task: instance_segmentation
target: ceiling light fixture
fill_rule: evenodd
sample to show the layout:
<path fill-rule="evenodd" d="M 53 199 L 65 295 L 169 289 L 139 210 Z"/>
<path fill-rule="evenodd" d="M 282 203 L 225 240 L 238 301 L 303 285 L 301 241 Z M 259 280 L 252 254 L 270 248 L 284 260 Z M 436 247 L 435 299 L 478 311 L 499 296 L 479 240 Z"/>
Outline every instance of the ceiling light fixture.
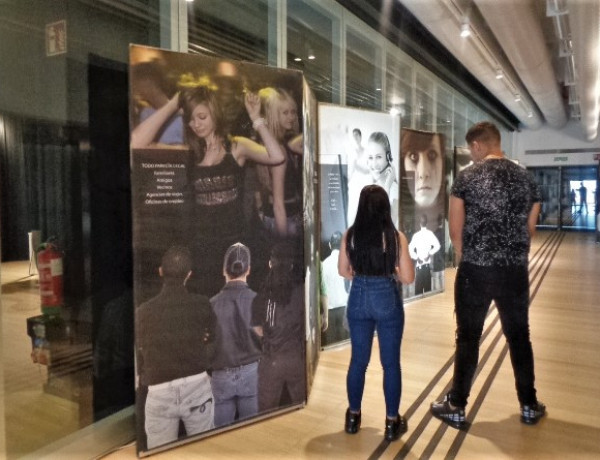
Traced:
<path fill-rule="evenodd" d="M 497 69 L 496 72 L 496 79 L 502 79 L 504 76 L 502 69 Z"/>
<path fill-rule="evenodd" d="M 471 34 L 471 29 L 468 20 L 466 20 L 462 23 L 461 28 L 460 36 L 463 38 L 469 37 Z"/>
<path fill-rule="evenodd" d="M 518 93 L 516 94 L 515 95 L 515 102 L 519 102 L 521 101 L 521 97 L 519 93 Z"/>

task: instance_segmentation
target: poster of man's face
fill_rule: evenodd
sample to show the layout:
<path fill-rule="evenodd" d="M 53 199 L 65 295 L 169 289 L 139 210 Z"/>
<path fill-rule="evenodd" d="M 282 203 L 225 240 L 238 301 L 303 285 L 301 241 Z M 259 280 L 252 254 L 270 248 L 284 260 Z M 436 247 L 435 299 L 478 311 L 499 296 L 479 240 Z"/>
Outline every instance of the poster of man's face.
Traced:
<path fill-rule="evenodd" d="M 133 45 L 130 50 L 130 107 L 134 269 L 138 452 L 151 453 L 251 422 L 260 417 L 305 404 L 307 393 L 305 282 L 306 277 L 304 229 L 306 214 L 304 182 L 307 158 L 304 151 L 304 127 L 310 112 L 305 110 L 304 83 L 300 72 Z"/>
<path fill-rule="evenodd" d="M 402 229 L 410 241 L 409 251 L 416 268 L 416 279 L 414 283 L 404 287 L 404 297 L 409 298 L 443 290 L 444 286 L 445 252 L 444 246 L 446 229 L 445 202 L 446 198 L 445 187 L 445 138 L 443 134 L 402 128 L 401 133 L 401 210 Z"/>
<path fill-rule="evenodd" d="M 322 333 L 322 346 L 329 346 L 348 339 L 349 335 L 345 323 L 345 310 L 350 285 L 337 273 L 337 260 L 342 235 L 354 221 L 360 193 L 364 186 L 374 184 L 382 186 L 388 192 L 394 223 L 398 225 L 399 215 L 399 118 L 390 114 L 319 103 L 319 146 L 321 213 L 321 239 L 320 243 L 321 265 L 321 297 L 326 308 L 323 313 L 327 327 Z"/>

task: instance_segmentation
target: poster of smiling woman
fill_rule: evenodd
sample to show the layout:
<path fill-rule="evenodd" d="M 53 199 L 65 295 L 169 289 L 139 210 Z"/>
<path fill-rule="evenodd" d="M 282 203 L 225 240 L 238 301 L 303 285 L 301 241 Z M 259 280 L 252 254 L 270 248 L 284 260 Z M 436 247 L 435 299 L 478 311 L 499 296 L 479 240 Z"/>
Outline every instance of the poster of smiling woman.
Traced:
<path fill-rule="evenodd" d="M 440 291 L 444 289 L 445 250 L 444 246 L 446 229 L 445 200 L 445 138 L 439 133 L 415 130 L 405 128 L 401 130 L 401 210 L 402 229 L 410 242 L 409 251 L 415 265 L 416 277 L 414 284 L 404 287 L 404 297 L 408 298 Z"/>
<path fill-rule="evenodd" d="M 364 185 L 377 184 L 385 188 L 388 193 L 395 225 L 399 223 L 399 160 L 398 156 L 400 128 L 399 117 L 385 113 L 326 104 L 319 104 L 319 152 L 321 207 L 321 236 L 320 249 L 321 261 L 322 297 L 324 305 L 323 317 L 322 346 L 329 346 L 348 339 L 349 335 L 344 325 L 345 309 L 350 285 L 337 273 L 337 260 L 342 234 L 354 221 L 360 193 Z"/>
<path fill-rule="evenodd" d="M 134 45 L 130 49 L 130 106 L 135 308 L 136 410 L 138 453 L 143 456 L 305 405 L 307 394 L 306 317 L 306 305 L 317 305 L 305 288 L 307 273 L 316 273 L 316 264 L 305 257 L 304 222 L 312 222 L 313 198 L 312 187 L 304 188 L 305 174 L 314 159 L 305 129 L 311 112 L 305 108 L 308 90 L 300 72 Z"/>

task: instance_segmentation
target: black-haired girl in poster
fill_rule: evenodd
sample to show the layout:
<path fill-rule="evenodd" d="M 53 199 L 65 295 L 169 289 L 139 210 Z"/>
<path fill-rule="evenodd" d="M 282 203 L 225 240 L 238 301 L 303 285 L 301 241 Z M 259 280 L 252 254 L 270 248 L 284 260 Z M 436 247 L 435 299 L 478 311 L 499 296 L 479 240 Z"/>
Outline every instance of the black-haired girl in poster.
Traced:
<path fill-rule="evenodd" d="M 301 250 L 288 242 L 280 242 L 274 246 L 269 263 L 270 271 L 253 302 L 252 324 L 263 340 L 263 353 L 259 366 L 259 411 L 268 411 L 286 405 L 303 403 L 306 399 L 305 360 L 303 343 L 305 318 L 304 303 L 304 270 Z"/>

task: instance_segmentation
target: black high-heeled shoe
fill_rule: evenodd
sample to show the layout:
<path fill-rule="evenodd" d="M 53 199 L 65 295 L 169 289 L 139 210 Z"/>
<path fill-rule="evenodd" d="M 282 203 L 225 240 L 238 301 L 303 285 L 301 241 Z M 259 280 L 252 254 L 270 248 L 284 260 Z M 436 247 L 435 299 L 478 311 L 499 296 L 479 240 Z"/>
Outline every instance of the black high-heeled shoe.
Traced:
<path fill-rule="evenodd" d="M 351 412 L 349 408 L 348 408 L 345 415 L 345 429 L 346 433 L 352 434 L 356 434 L 360 428 L 361 422 L 361 413 L 355 413 Z"/>
<path fill-rule="evenodd" d="M 406 418 L 402 416 L 398 415 L 396 419 L 390 419 L 386 417 L 384 438 L 388 441 L 393 441 L 397 439 L 400 435 L 406 432 L 408 428 Z"/>

